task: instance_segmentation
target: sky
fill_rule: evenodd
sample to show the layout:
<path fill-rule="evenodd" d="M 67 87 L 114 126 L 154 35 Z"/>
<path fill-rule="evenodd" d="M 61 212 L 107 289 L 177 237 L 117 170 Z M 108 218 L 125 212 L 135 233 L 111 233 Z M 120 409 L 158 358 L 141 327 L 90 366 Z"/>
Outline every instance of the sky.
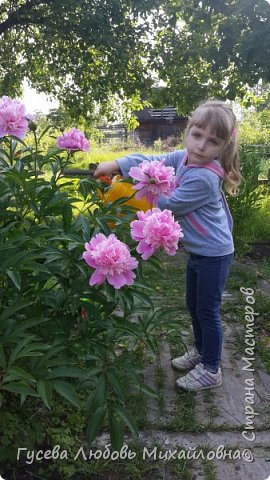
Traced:
<path fill-rule="evenodd" d="M 47 114 L 51 108 L 57 108 L 58 104 L 57 100 L 49 100 L 48 96 L 44 93 L 37 93 L 36 90 L 32 89 L 26 81 L 24 81 L 23 88 L 24 93 L 23 94 L 22 100 L 26 107 L 27 112 L 30 113 L 41 112 Z"/>

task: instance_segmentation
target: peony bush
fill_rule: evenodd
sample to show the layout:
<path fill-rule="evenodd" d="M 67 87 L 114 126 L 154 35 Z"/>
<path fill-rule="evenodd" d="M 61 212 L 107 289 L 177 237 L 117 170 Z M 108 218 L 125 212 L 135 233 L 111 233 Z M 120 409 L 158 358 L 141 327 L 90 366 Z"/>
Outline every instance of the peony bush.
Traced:
<path fill-rule="evenodd" d="M 142 390 L 151 395 L 156 394 L 143 384 L 142 373 L 134 358 L 136 351 L 143 348 L 155 352 L 162 317 L 165 321 L 165 312 L 153 307 L 144 278 L 142 264 L 161 247 L 171 256 L 176 252 L 181 233 L 170 212 L 156 209 L 145 213 L 138 211 L 138 220 L 134 220 L 134 210 L 119 200 L 103 206 L 101 191 L 110 188 L 110 179 L 82 179 L 77 184 L 64 180 L 63 169 L 72 162 L 77 151 L 89 151 L 90 144 L 84 133 L 74 128 L 58 137 L 55 147 L 43 153 L 39 146 L 43 134 L 27 114 L 25 106 L 17 100 L 2 96 L 0 103 L 0 303 L 0 406 L 2 415 L 8 415 L 11 402 L 17 402 L 24 425 L 24 405 L 36 402 L 37 421 L 46 422 L 46 411 L 53 411 L 56 401 L 68 402 L 81 411 L 85 421 L 87 439 L 91 444 L 103 427 L 109 428 L 113 448 L 121 448 L 127 427 L 135 436 L 139 431 L 127 405 L 130 389 Z M 165 171 L 161 163 L 161 173 L 154 167 L 157 183 L 150 183 L 151 193 L 154 184 L 154 199 L 160 194 L 168 194 L 173 185 L 172 172 Z M 37 450 L 37 440 L 10 436 L 10 444 L 0 447 L 3 457 L 12 459 L 21 444 Z M 34 137 L 34 148 L 27 145 L 27 138 Z M 149 166 L 144 165 L 144 176 L 150 174 Z M 130 320 L 135 313 L 138 319 L 137 324 Z"/>

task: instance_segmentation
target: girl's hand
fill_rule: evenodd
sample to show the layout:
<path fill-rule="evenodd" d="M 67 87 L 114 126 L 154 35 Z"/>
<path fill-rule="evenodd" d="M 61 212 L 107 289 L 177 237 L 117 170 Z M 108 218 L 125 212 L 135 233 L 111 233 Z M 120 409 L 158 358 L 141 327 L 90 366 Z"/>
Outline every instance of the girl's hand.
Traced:
<path fill-rule="evenodd" d="M 104 162 L 100 164 L 99 164 L 94 173 L 94 177 L 98 177 L 103 175 L 110 176 L 114 173 L 119 173 L 119 166 L 117 162 L 115 161 L 111 161 L 109 162 Z"/>

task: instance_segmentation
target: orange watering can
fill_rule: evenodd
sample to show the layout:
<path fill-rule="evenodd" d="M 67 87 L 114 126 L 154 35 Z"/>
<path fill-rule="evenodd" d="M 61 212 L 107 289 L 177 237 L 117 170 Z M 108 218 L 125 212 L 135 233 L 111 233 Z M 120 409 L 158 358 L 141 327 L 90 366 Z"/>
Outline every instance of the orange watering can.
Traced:
<path fill-rule="evenodd" d="M 132 188 L 132 184 L 124 181 L 119 182 L 124 178 L 120 175 L 116 175 L 118 176 L 113 177 L 112 182 L 109 189 L 103 194 L 103 200 L 105 205 L 109 203 L 117 200 L 124 197 L 129 197 L 133 195 L 134 196 L 122 204 L 125 205 L 131 205 L 139 210 L 146 211 L 152 208 L 151 204 L 147 201 L 145 197 L 140 199 L 136 199 L 134 195 L 136 191 Z"/>

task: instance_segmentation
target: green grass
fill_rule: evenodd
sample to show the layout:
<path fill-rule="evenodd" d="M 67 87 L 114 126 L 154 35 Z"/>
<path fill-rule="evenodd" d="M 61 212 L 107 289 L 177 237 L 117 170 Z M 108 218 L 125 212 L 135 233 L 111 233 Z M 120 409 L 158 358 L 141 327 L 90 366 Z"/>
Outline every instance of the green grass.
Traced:
<path fill-rule="evenodd" d="M 196 403 L 196 392 L 186 391 L 182 391 L 178 390 L 177 395 L 173 419 L 169 422 L 163 425 L 161 425 L 164 430 L 170 432 L 184 432 L 197 433 L 201 432 L 206 429 L 198 424 L 195 413 Z"/>
<path fill-rule="evenodd" d="M 254 238 L 254 242 L 269 242 L 270 236 L 270 195 L 268 189 L 268 195 L 267 192 L 261 201 L 260 207 L 256 210 L 250 212 L 249 218 L 248 220 L 250 232 L 253 238 Z"/>
<path fill-rule="evenodd" d="M 87 169 L 90 163 L 96 163 L 98 164 L 103 162 L 116 160 L 129 154 L 135 153 L 139 152 L 148 155 L 163 153 L 157 151 L 152 148 L 148 148 L 134 145 L 132 148 L 123 148 L 107 146 L 96 147 L 91 150 L 88 154 L 78 152 L 75 157 L 74 164 L 74 168 L 78 168 Z"/>
<path fill-rule="evenodd" d="M 270 263 L 269 259 L 265 258 L 264 258 L 259 261 L 255 263 L 255 265 L 258 279 L 259 278 L 263 278 L 268 281 L 270 281 Z M 253 264 L 254 266 L 254 263 Z"/>
<path fill-rule="evenodd" d="M 213 466 L 213 461 L 207 460 L 202 460 L 202 462 L 204 469 L 204 475 L 205 480 L 217 480 L 216 471 L 216 469 L 214 465 Z"/>
<path fill-rule="evenodd" d="M 169 478 L 172 480 L 182 479 L 180 480 L 192 480 L 193 478 L 192 467 L 191 462 L 187 462 L 184 458 L 178 460 L 172 459 L 168 461 L 159 458 L 159 454 L 163 458 L 166 454 L 166 449 L 164 446 L 157 443 L 150 446 L 137 444 L 135 443 L 128 446 L 131 451 L 136 453 L 136 457 L 132 461 L 126 460 L 110 463 L 111 471 L 111 475 L 107 477 L 101 476 L 94 477 L 98 480 L 104 480 L 108 478 L 115 480 L 121 479 L 126 480 L 164 480 L 164 478 Z M 178 452 L 184 449 L 179 446 L 177 449 Z M 148 457 L 154 449 L 152 457 L 148 458 Z M 170 450 L 174 450 L 172 446 Z"/>
<path fill-rule="evenodd" d="M 269 374 L 270 374 L 270 312 L 270 297 L 263 293 L 257 291 L 256 298 L 256 310 L 259 314 L 257 321 L 257 336 L 259 340 L 257 347 L 262 360 Z"/>
<path fill-rule="evenodd" d="M 220 413 L 214 400 L 215 400 L 215 392 L 212 391 L 214 390 L 206 390 L 202 392 L 203 394 L 203 401 L 206 405 L 206 409 L 205 410 L 207 418 L 209 418 L 209 430 L 211 427 L 212 421 L 220 415 Z"/>
<path fill-rule="evenodd" d="M 240 292 L 240 287 L 251 288 L 255 287 L 257 283 L 257 279 L 256 270 L 253 264 L 249 264 L 242 260 L 240 261 L 235 261 L 231 269 L 229 277 L 225 288 L 236 295 L 238 291 L 241 296 L 243 295 Z"/>
<path fill-rule="evenodd" d="M 263 158 L 260 162 L 260 178 L 264 178 L 262 179 L 268 178 L 268 174 L 270 167 L 270 159 L 268 158 Z"/>
<path fill-rule="evenodd" d="M 156 368 L 155 373 L 155 384 L 158 396 L 158 403 L 161 416 L 162 414 L 163 416 L 166 412 L 166 406 L 163 393 L 164 393 L 164 371 L 160 363 L 160 355 L 157 360 Z"/>

